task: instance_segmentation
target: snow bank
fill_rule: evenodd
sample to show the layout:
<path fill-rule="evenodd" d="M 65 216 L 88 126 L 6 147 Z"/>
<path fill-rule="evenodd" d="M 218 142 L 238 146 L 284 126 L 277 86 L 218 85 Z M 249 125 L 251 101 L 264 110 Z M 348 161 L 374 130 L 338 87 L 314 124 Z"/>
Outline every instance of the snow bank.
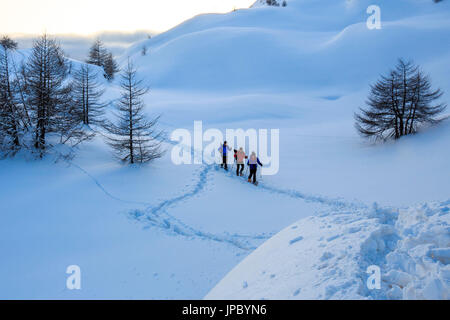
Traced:
<path fill-rule="evenodd" d="M 450 201 L 442 203 L 428 204 L 418 207 L 397 210 L 380 208 L 375 204 L 372 208 L 353 212 L 341 211 L 303 219 L 279 233 L 260 247 L 233 270 L 207 295 L 205 299 L 450 299 Z M 377 264 L 381 269 L 381 289 L 369 290 L 366 284 L 368 278 L 367 267 Z"/>
<path fill-rule="evenodd" d="M 425 204 L 420 207 L 401 210 L 395 226 L 400 238 L 395 250 L 386 255 L 386 273 L 383 279 L 387 286 L 388 290 L 385 295 L 389 298 L 398 299 L 450 299 L 450 201 L 439 204 Z"/>

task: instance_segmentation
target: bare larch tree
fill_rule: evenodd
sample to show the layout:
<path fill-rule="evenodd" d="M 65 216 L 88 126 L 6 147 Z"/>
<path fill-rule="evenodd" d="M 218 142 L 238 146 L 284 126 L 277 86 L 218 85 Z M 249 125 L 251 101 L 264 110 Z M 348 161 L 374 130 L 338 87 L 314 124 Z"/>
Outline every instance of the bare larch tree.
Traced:
<path fill-rule="evenodd" d="M 115 76 L 116 73 L 119 72 L 119 69 L 117 64 L 112 54 L 113 53 L 108 53 L 105 60 L 104 66 L 105 78 L 109 81 L 113 80 Z"/>
<path fill-rule="evenodd" d="M 436 117 L 446 109 L 445 103 L 433 103 L 440 99 L 443 93 L 440 89 L 434 90 L 432 88 L 430 78 L 421 71 L 419 67 L 412 63 L 400 59 L 396 67 L 386 76 L 382 76 L 380 80 L 371 86 L 370 94 L 366 103 L 368 107 L 367 109 L 361 108 L 359 113 L 355 114 L 356 123 L 355 125 L 359 133 L 363 136 L 369 138 L 373 138 L 377 140 L 398 139 L 406 135 L 415 134 L 421 126 L 435 124 L 443 120 Z"/>
<path fill-rule="evenodd" d="M 5 36 L 0 39 L 0 148 L 6 153 L 14 153 L 20 146 L 20 133 L 21 135 L 20 113 L 17 98 L 16 99 L 17 92 L 15 82 L 12 77 L 12 65 L 10 55 L 10 53 L 17 48 L 17 43 L 8 37 Z"/>
<path fill-rule="evenodd" d="M 106 59 L 107 57 L 107 51 L 104 45 L 100 39 L 96 39 L 90 49 L 88 60 L 86 61 L 87 63 L 103 67 Z"/>
<path fill-rule="evenodd" d="M 70 142 L 74 145 L 89 138 L 89 134 L 85 133 L 79 120 L 79 114 L 71 96 L 72 92 L 72 86 L 68 83 L 67 79 L 68 64 L 58 43 L 45 34 L 35 41 L 31 54 L 25 68 L 27 87 L 27 102 L 30 107 L 34 133 L 34 147 L 41 157 L 47 148 L 47 134 L 54 133 L 59 139 L 59 143 L 64 144 Z"/>
<path fill-rule="evenodd" d="M 161 157 L 164 153 L 161 149 L 161 139 L 163 135 L 162 131 L 156 131 L 155 128 L 158 122 L 159 116 L 149 121 L 144 113 L 144 109 L 143 96 L 147 94 L 149 90 L 143 85 L 143 81 L 137 78 L 137 72 L 130 61 L 121 76 L 121 86 L 122 92 L 121 97 L 116 104 L 117 111 L 116 116 L 118 121 L 115 123 L 107 121 L 104 128 L 109 132 L 110 136 L 108 137 L 107 142 L 113 149 L 118 158 L 131 164 L 148 162 Z"/>
<path fill-rule="evenodd" d="M 98 76 L 99 72 L 92 66 L 87 64 L 83 64 L 73 73 L 73 97 L 77 107 L 81 120 L 84 125 L 100 125 L 103 123 L 104 109 L 106 104 L 101 101 L 104 90 L 98 80 Z"/>

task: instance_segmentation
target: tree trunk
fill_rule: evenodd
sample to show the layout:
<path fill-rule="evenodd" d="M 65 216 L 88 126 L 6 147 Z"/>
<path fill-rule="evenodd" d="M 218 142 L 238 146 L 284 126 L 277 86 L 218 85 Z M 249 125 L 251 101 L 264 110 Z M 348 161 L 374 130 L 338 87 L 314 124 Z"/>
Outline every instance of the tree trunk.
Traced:
<path fill-rule="evenodd" d="M 129 113 L 130 133 L 130 139 L 129 143 L 130 149 L 130 163 L 133 164 L 134 164 L 134 159 L 133 140 L 133 121 L 132 106 L 133 108 L 132 99 L 133 99 L 132 94 L 132 87 L 131 78 L 129 81 Z"/>

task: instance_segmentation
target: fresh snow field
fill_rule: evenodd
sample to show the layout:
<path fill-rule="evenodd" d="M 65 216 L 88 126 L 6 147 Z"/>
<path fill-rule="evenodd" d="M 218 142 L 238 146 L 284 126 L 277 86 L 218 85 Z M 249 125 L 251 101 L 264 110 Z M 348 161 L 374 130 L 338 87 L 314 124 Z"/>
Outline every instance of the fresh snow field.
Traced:
<path fill-rule="evenodd" d="M 444 89 L 443 101 L 450 102 L 450 2 L 434 4 L 431 0 L 368 1 L 364 0 L 289 0 L 286 8 L 256 7 L 224 14 L 201 15 L 149 40 L 135 44 L 119 59 L 122 66 L 130 58 L 151 90 L 146 99 L 148 115 L 162 114 L 160 126 L 169 133 L 178 128 L 193 130 L 194 121 L 202 120 L 204 129 L 280 129 L 280 170 L 276 176 L 264 176 L 258 188 L 209 164 L 174 166 L 170 156 L 172 144 L 165 142 L 166 156 L 149 165 L 128 167 L 114 160 L 101 135 L 81 146 L 73 161 L 56 161 L 56 151 L 40 162 L 25 154 L 0 162 L 0 299 L 434 299 L 450 299 L 450 121 L 396 142 L 374 145 L 362 140 L 354 128 L 353 113 L 364 105 L 370 85 L 391 68 L 400 57 L 413 59 L 430 75 L 434 86 Z M 382 9 L 382 30 L 368 30 L 366 8 L 377 3 Z M 66 289 L 66 268 L 70 265 L 80 265 L 82 290 Z M 381 290 L 368 290 L 366 268 L 371 265 L 380 266 L 382 274 Z M 117 81 L 106 85 L 105 100 L 112 100 L 118 96 L 119 86 Z M 16 60 L 27 55 L 28 50 L 20 50 Z M 150 51 L 145 57 L 140 54 L 143 45 Z"/>

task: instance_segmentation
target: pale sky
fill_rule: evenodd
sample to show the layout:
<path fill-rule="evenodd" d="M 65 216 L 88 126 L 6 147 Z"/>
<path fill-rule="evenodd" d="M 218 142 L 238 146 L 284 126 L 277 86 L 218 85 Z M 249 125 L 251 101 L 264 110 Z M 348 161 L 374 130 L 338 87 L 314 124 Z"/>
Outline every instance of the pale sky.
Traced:
<path fill-rule="evenodd" d="M 162 32 L 198 14 L 211 12 L 222 13 L 228 12 L 236 8 L 248 8 L 255 0 L 117 0 L 1 0 L 0 34 L 39 34 L 45 32 L 52 34 L 70 34 L 87 35 L 103 31 L 111 31 L 132 32 L 138 30 L 150 30 L 156 32 Z"/>

